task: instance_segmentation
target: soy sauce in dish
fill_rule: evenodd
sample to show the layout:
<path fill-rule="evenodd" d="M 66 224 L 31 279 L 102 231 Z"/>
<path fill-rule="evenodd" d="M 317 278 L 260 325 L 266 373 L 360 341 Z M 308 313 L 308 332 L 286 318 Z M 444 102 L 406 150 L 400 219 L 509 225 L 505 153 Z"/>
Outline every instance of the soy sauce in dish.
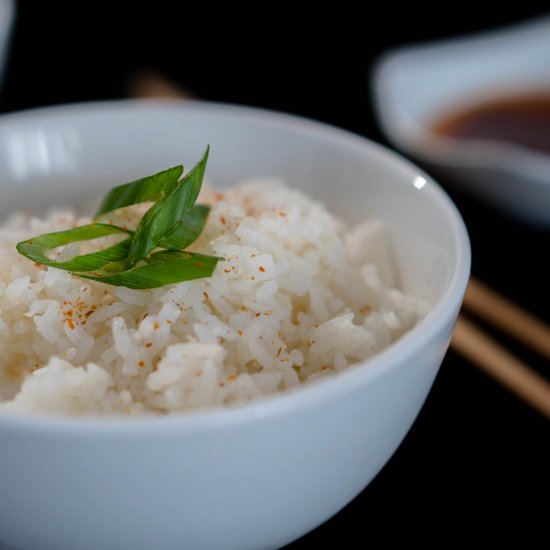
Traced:
<path fill-rule="evenodd" d="M 458 138 L 472 138 L 511 142 L 544 152 L 550 153 L 550 91 L 545 94 L 519 95 L 501 99 L 490 100 L 462 110 L 458 109 L 439 119 L 433 127 L 436 133 Z"/>

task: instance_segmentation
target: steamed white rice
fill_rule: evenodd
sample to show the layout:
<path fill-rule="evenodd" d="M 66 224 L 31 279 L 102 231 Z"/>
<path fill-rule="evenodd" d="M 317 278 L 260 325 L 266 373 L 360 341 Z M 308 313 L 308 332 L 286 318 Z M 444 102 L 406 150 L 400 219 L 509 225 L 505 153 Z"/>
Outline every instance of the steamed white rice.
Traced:
<path fill-rule="evenodd" d="M 223 193 L 205 189 L 199 202 L 212 204 L 207 226 L 193 250 L 224 257 L 213 277 L 151 290 L 137 291 L 84 280 L 60 270 L 37 265 L 16 253 L 15 244 L 36 235 L 89 223 L 89 218 L 79 218 L 69 211 L 53 211 L 44 220 L 17 213 L 0 229 L 0 411 L 65 414 L 123 414 L 164 413 L 239 404 L 331 376 L 377 353 L 413 327 L 426 311 L 425 303 L 395 288 L 394 269 L 380 222 L 371 220 L 349 231 L 319 203 L 276 182 L 246 182 Z M 124 211 L 125 223 L 134 224 L 142 212 Z M 65 257 L 84 252 L 73 244 L 59 253 Z"/>

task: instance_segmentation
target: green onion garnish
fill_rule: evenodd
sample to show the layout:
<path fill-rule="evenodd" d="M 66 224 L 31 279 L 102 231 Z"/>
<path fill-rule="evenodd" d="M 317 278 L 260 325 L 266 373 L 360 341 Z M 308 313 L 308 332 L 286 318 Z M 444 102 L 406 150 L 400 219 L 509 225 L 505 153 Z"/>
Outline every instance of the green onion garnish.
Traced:
<path fill-rule="evenodd" d="M 201 188 L 209 152 L 208 147 L 201 159 L 183 178 L 183 165 L 177 166 L 147 177 L 117 186 L 110 190 L 103 199 L 91 224 L 62 231 L 44 234 L 17 244 L 18 253 L 37 263 L 69 271 L 74 275 L 113 285 L 137 289 L 154 288 L 183 281 L 209 277 L 213 274 L 220 257 L 183 251 L 197 239 L 205 226 L 210 206 L 195 204 Z M 110 247 L 63 261 L 52 260 L 45 254 L 50 250 L 72 243 L 95 239 L 114 234 L 128 235 L 125 239 Z M 135 232 L 111 224 L 98 222 L 99 218 L 118 209 L 149 201 L 154 203 L 142 218 Z"/>

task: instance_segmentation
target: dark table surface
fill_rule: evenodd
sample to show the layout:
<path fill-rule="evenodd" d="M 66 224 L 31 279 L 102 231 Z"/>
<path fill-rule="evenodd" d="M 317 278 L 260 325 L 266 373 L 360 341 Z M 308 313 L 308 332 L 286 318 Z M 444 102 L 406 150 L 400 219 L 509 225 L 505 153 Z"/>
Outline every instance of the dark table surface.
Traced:
<path fill-rule="evenodd" d="M 457 4 L 422 12 L 418 5 L 406 7 L 386 6 L 368 18 L 340 8 L 337 15 L 319 10 L 303 19 L 268 5 L 246 14 L 254 23 L 235 12 L 182 16 L 161 2 L 123 17 L 109 12 L 108 3 L 54 5 L 49 3 L 21 3 L 0 108 L 4 112 L 57 103 L 124 97 L 129 76 L 138 69 L 153 68 L 206 99 L 255 105 L 295 113 L 335 124 L 384 143 L 374 118 L 368 95 L 367 76 L 374 60 L 383 50 L 402 44 L 491 28 L 544 13 L 545 4 L 527 3 L 480 14 Z M 399 541 L 405 535 L 410 543 L 491 542 L 519 540 L 526 549 L 547 538 L 550 455 L 548 422 L 458 356 L 449 351 L 425 405 L 402 445 L 374 481 L 348 506 L 329 521 L 287 548 L 306 548 L 331 540 L 341 540 L 344 547 Z M 549 322 L 549 233 L 517 224 L 446 183 L 444 176 L 440 180 L 460 209 L 470 233 L 473 251 L 473 274 Z M 548 364 L 510 341 L 499 339 L 548 376 Z M 216 54 L 206 54 L 205 43 L 214 43 Z"/>

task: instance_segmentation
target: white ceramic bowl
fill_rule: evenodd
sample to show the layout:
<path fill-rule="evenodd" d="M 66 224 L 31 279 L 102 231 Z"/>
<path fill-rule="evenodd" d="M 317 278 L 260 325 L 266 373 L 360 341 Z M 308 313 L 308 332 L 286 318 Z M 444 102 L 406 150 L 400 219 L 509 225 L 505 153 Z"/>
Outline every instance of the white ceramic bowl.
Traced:
<path fill-rule="evenodd" d="M 0 414 L 0 539 L 20 549 L 151 549 L 274 548 L 292 541 L 334 515 L 367 485 L 397 448 L 420 410 L 446 351 L 469 275 L 470 253 L 466 230 L 454 206 L 431 178 L 395 154 L 360 137 L 312 121 L 258 110 L 211 104 L 121 102 L 53 108 L 5 116 L 0 119 L 0 216 L 21 207 L 35 208 L 86 201 L 111 184 L 196 158 L 208 142 L 212 145 L 207 177 L 221 187 L 252 176 L 277 175 L 328 204 L 331 210 L 353 223 L 373 215 L 386 221 L 403 289 L 427 299 L 433 307 L 427 317 L 401 340 L 371 360 L 328 381 L 239 408 L 152 419 L 23 417 Z"/>
<path fill-rule="evenodd" d="M 536 20 L 509 28 L 466 37 L 427 44 L 403 47 L 386 54 L 380 59 L 372 76 L 373 93 L 376 110 L 381 127 L 391 142 L 406 152 L 447 176 L 451 183 L 455 181 L 463 188 L 481 197 L 515 217 L 527 222 L 550 228 L 550 155 L 517 145 L 490 140 L 455 138 L 435 134 L 432 129 L 435 121 L 459 108 L 485 100 L 544 89 L 550 95 L 550 15 Z"/>

